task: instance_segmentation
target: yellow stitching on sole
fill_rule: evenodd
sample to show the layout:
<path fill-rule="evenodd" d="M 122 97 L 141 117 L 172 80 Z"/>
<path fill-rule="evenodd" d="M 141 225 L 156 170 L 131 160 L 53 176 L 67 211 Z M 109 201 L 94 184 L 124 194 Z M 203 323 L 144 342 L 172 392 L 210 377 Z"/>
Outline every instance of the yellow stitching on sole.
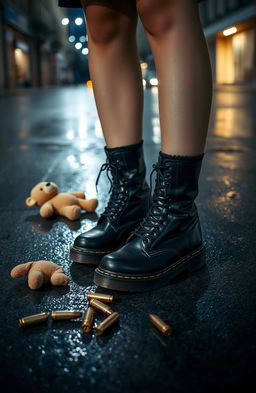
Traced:
<path fill-rule="evenodd" d="M 185 260 L 187 260 L 189 259 L 200 252 L 203 248 L 203 246 L 196 250 L 196 251 L 189 255 L 184 257 L 179 260 L 173 265 L 163 272 L 154 275 L 148 276 L 123 276 L 111 274 L 103 271 L 98 268 L 96 268 L 96 272 L 97 271 L 105 275 L 106 275 L 117 278 L 126 279 L 131 279 L 135 280 L 142 279 L 148 279 L 158 277 L 165 274 L 173 269 Z"/>
<path fill-rule="evenodd" d="M 78 251 L 82 253 L 89 253 L 102 254 L 106 254 L 114 251 L 115 250 L 107 251 L 93 251 L 80 249 L 73 246 L 69 249 L 76 251 Z"/>

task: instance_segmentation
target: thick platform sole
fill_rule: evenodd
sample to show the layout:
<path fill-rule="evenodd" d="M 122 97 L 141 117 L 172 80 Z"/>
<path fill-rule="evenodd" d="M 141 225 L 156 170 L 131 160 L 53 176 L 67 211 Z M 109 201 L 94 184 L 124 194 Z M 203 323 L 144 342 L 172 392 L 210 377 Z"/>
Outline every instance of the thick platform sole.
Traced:
<path fill-rule="evenodd" d="M 103 257 L 104 256 L 116 250 L 108 250 L 104 251 L 90 250 L 83 249 L 73 246 L 70 249 L 70 259 L 74 262 L 91 265 L 98 265 Z"/>
<path fill-rule="evenodd" d="M 194 272 L 206 266 L 205 261 L 205 254 L 204 247 L 203 245 L 174 262 L 169 266 L 163 270 L 154 273 L 149 275 L 122 275 L 102 270 L 100 267 L 95 269 L 94 278 L 94 283 L 99 286 L 110 289 L 127 292 L 139 292 L 153 290 L 164 286 L 170 283 L 175 278 L 182 273 L 187 272 Z"/>

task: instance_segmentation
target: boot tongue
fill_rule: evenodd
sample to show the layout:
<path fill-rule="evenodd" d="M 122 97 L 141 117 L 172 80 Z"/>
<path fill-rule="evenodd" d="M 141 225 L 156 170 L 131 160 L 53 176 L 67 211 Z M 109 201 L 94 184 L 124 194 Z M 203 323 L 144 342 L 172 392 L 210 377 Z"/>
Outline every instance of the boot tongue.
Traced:
<path fill-rule="evenodd" d="M 168 155 L 164 153 L 161 152 L 159 153 L 158 164 L 163 175 L 167 174 L 166 173 L 166 169 L 168 172 L 172 166 L 173 167 L 177 161 L 177 160 L 174 159 L 176 158 L 172 158 Z"/>
<path fill-rule="evenodd" d="M 107 148 L 107 146 L 104 147 L 104 148 L 107 159 L 107 161 L 113 164 L 117 159 L 118 155 L 118 151 L 117 151 Z"/>
<path fill-rule="evenodd" d="M 156 182 L 157 189 L 162 188 L 161 193 L 164 197 L 164 192 L 166 196 L 167 195 L 166 184 L 167 186 L 170 182 L 172 177 L 173 168 L 175 164 L 175 161 L 170 159 L 168 156 L 163 153 L 160 152 L 159 156 L 158 165 L 158 170 Z"/>
<path fill-rule="evenodd" d="M 164 154 L 161 150 L 159 153 L 158 162 L 159 164 L 163 164 L 165 161 L 170 160 L 170 156 L 165 153 Z"/>
<path fill-rule="evenodd" d="M 158 162 L 157 178 L 156 179 L 155 189 L 153 197 L 153 204 L 151 212 L 155 215 L 162 215 L 163 210 L 166 206 L 166 200 L 169 196 L 170 192 L 172 173 L 171 169 L 173 165 L 173 161 L 170 160 L 169 156 L 165 155 L 164 153 L 160 152 Z"/>

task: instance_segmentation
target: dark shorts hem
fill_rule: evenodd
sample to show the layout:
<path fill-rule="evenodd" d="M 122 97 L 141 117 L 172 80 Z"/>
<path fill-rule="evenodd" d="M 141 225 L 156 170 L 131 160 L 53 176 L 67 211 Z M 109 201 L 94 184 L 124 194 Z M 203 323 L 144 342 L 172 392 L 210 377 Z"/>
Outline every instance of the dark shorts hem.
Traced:
<path fill-rule="evenodd" d="M 82 8 L 82 6 L 80 0 L 58 0 L 58 4 L 60 7 L 73 8 Z M 203 0 L 198 0 L 198 2 L 205 1 Z"/>
<path fill-rule="evenodd" d="M 82 8 L 82 6 L 80 0 L 59 0 L 58 3 L 58 4 L 60 7 L 73 8 Z"/>

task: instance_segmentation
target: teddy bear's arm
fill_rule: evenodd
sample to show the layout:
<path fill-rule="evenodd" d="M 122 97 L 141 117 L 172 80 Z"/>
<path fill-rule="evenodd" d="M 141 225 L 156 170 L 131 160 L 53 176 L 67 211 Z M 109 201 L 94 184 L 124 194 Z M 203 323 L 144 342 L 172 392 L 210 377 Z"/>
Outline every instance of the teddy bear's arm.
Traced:
<path fill-rule="evenodd" d="M 86 197 L 84 193 L 80 192 L 72 192 L 68 193 L 70 194 L 77 197 L 78 198 L 85 199 Z"/>
<path fill-rule="evenodd" d="M 62 267 L 50 261 L 41 260 L 39 261 L 29 262 L 15 266 L 10 273 L 12 278 L 20 277 L 28 275 L 28 284 L 31 289 L 38 289 L 44 284 L 48 283 L 50 281 L 52 285 L 67 285 L 69 281 L 68 277 L 66 276 Z"/>
<path fill-rule="evenodd" d="M 62 268 L 59 268 L 53 273 L 50 280 L 53 286 L 54 285 L 62 285 L 64 286 L 68 284 L 69 280 L 69 279 L 65 274 Z"/>
<path fill-rule="evenodd" d="M 28 285 L 30 289 L 39 289 L 44 283 L 49 281 L 49 279 L 46 279 L 42 271 L 38 270 L 30 270 L 28 274 Z"/>
<path fill-rule="evenodd" d="M 47 202 L 43 204 L 40 209 L 40 215 L 45 218 L 51 217 L 54 213 L 54 210 L 52 205 L 48 202 Z"/>
<path fill-rule="evenodd" d="M 11 270 L 10 274 L 12 278 L 17 278 L 22 277 L 27 275 L 29 270 L 33 264 L 33 262 L 28 262 L 24 264 L 20 264 L 16 266 Z"/>

